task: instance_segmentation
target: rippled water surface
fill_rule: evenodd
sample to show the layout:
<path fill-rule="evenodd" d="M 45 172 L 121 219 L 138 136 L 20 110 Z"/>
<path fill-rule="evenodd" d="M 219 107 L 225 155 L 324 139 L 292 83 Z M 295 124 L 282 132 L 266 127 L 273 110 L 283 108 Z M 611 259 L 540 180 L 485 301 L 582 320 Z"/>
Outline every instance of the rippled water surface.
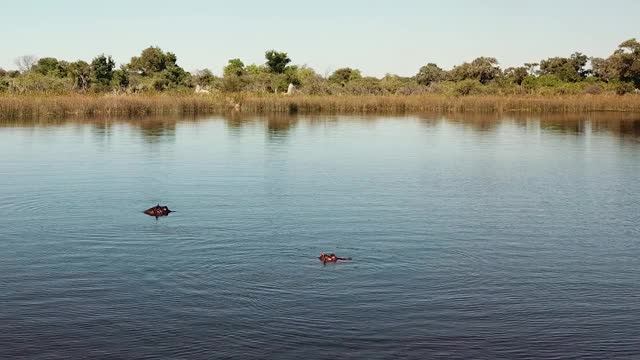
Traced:
<path fill-rule="evenodd" d="M 366 358 L 640 358 L 640 116 L 488 117 L 470 116 L 225 118 L 7 123 L 0 125 L 0 358 L 38 359 L 73 358 Z M 353 261 L 323 266 L 316 257 L 322 250 L 353 257 Z M 158 220 L 140 213 L 158 202 L 178 211 Z"/>

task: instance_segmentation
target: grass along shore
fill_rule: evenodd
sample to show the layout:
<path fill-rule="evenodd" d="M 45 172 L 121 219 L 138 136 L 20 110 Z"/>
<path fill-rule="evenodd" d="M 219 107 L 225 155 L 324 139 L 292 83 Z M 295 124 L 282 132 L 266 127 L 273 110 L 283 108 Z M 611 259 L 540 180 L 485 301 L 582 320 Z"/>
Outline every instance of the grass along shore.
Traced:
<path fill-rule="evenodd" d="M 508 113 L 513 112 L 530 113 L 625 112 L 640 112 L 640 95 L 593 95 L 531 96 L 455 96 L 433 95 L 389 96 L 317 96 L 297 95 L 293 96 L 273 95 L 235 94 L 187 95 L 173 94 L 113 95 L 71 94 L 69 95 L 0 95 L 0 119 L 61 118 L 71 117 L 116 116 L 129 117 L 172 114 L 199 115 L 222 113 L 231 111 L 252 114 L 315 114 L 319 113 L 334 114 L 396 114 L 422 112 L 458 113 L 463 112 L 494 113 Z"/>

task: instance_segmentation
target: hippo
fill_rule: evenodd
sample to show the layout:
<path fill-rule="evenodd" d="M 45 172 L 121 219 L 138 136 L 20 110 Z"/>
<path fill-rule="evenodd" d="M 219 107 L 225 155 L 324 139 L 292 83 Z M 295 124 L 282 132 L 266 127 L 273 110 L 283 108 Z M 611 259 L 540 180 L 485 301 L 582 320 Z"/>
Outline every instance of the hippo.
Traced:
<path fill-rule="evenodd" d="M 339 260 L 344 261 L 348 261 L 353 259 L 351 257 L 347 258 L 337 257 L 334 253 L 328 254 L 323 253 L 325 252 L 321 252 L 319 258 L 320 261 L 326 264 L 327 263 L 334 263 L 338 261 Z"/>
<path fill-rule="evenodd" d="M 149 216 L 153 216 L 157 218 L 163 216 L 167 216 L 174 211 L 170 210 L 167 206 L 160 206 L 158 203 L 157 205 L 148 209 L 143 212 Z"/>

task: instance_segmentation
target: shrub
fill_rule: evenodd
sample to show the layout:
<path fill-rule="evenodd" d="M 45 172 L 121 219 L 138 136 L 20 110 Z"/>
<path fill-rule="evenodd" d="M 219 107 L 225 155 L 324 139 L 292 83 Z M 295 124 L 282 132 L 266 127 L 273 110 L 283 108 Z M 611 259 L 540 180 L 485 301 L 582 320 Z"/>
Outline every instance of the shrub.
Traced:
<path fill-rule="evenodd" d="M 626 82 L 618 82 L 614 84 L 614 89 L 617 95 L 623 95 L 634 92 L 635 88 L 635 87 L 632 83 Z"/>
<path fill-rule="evenodd" d="M 0 93 L 7 92 L 9 89 L 10 85 L 9 81 L 3 78 L 0 78 Z"/>
<path fill-rule="evenodd" d="M 583 91 L 585 94 L 589 94 L 594 95 L 600 94 L 603 92 L 603 88 L 600 85 L 596 84 L 590 84 L 585 87 Z"/>
<path fill-rule="evenodd" d="M 454 89 L 454 94 L 462 96 L 482 94 L 482 85 L 479 80 L 468 79 L 456 83 Z"/>

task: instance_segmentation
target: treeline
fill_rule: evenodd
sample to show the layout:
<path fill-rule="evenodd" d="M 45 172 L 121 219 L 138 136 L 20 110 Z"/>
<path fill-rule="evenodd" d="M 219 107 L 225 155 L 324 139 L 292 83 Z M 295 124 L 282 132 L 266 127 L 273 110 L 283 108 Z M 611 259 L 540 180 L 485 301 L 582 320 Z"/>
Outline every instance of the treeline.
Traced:
<path fill-rule="evenodd" d="M 421 67 L 415 76 L 409 77 L 388 74 L 381 78 L 363 76 L 359 69 L 342 68 L 325 77 L 306 66 L 292 65 L 288 53 L 271 50 L 265 53 L 265 63 L 245 65 L 240 59 L 229 59 L 221 77 L 206 69 L 189 73 L 178 65 L 176 55 L 156 47 L 149 47 L 118 68 L 111 57 L 103 54 L 96 57 L 90 62 L 82 61 L 69 62 L 50 57 L 23 56 L 15 60 L 19 70 L 7 71 L 0 68 L 0 93 L 42 93 L 61 94 L 75 92 L 85 93 L 90 92 L 141 93 L 173 91 L 177 92 L 286 93 L 292 83 L 298 93 L 310 95 L 406 95 L 429 94 L 456 95 L 543 95 L 615 93 L 621 95 L 640 91 L 640 44 L 635 38 L 623 42 L 608 58 L 593 58 L 578 52 L 566 57 L 555 57 L 542 60 L 538 63 L 527 63 L 522 66 L 502 69 L 494 57 L 481 57 L 446 70 L 433 63 Z"/>

